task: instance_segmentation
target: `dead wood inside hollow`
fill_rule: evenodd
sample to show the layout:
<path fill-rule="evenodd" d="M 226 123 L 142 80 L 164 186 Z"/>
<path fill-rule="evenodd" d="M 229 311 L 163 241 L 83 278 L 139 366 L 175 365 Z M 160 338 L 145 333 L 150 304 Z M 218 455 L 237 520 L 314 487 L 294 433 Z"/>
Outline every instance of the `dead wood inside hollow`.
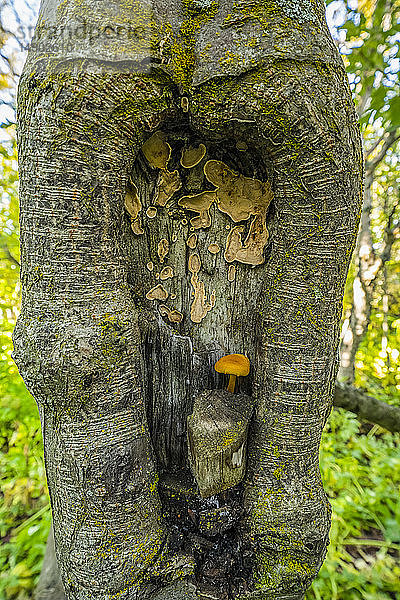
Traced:
<path fill-rule="evenodd" d="M 248 430 L 251 416 L 254 406 L 254 399 L 244 394 L 235 394 L 225 390 L 206 390 L 196 397 L 192 413 L 187 420 L 190 464 L 199 487 L 201 496 L 208 497 L 237 485 L 244 478 L 246 467 L 246 451 Z"/>

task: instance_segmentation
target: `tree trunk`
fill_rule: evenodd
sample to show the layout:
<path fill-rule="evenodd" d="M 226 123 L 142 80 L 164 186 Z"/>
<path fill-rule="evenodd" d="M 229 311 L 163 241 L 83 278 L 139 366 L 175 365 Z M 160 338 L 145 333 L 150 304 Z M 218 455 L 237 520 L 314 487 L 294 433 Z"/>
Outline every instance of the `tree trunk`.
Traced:
<path fill-rule="evenodd" d="M 355 361 L 358 350 L 367 332 L 371 317 L 372 302 L 378 274 L 390 257 L 394 238 L 392 230 L 394 210 L 384 212 L 387 218 L 384 246 L 379 256 L 374 250 L 371 231 L 372 187 L 374 181 L 375 171 L 391 146 L 398 141 L 399 136 L 396 128 L 381 138 L 381 149 L 374 157 L 366 163 L 366 171 L 362 212 L 360 226 L 356 248 L 356 274 L 353 284 L 353 295 L 351 311 L 343 327 L 340 351 L 340 363 L 338 378 L 343 382 L 350 384 L 354 382 L 355 376 Z"/>
<path fill-rule="evenodd" d="M 377 424 L 391 432 L 395 433 L 400 431 L 400 407 L 390 405 L 371 396 L 359 389 L 339 382 L 337 382 L 335 388 L 334 405 L 345 409 L 356 414 L 359 419 L 368 421 L 372 423 Z"/>
<path fill-rule="evenodd" d="M 372 295 L 373 291 L 370 281 L 377 275 L 372 263 L 375 262 L 371 234 L 371 225 L 370 216 L 372 208 L 372 192 L 371 188 L 373 181 L 371 176 L 367 181 L 364 190 L 364 197 L 360 227 L 357 245 L 356 275 L 353 284 L 353 294 L 351 311 L 347 325 L 342 333 L 340 356 L 340 366 L 338 374 L 339 379 L 348 383 L 353 383 L 355 376 L 355 358 L 360 345 L 367 331 L 370 320 Z"/>
<path fill-rule="evenodd" d="M 67 600 L 211 599 L 301 599 L 321 566 L 328 541 L 330 510 L 317 466 L 320 435 L 330 410 L 337 367 L 338 334 L 343 289 L 358 224 L 362 162 L 358 129 L 345 74 L 332 48 L 321 5 L 299 2 L 297 11 L 278 1 L 272 28 L 261 6 L 224 28 L 229 11 L 202 4 L 169 7 L 172 42 L 158 47 L 162 57 L 147 70 L 103 59 L 110 47 L 98 47 L 98 56 L 85 62 L 33 47 L 19 87 L 23 309 L 14 336 L 16 362 L 40 409 L 58 560 Z M 231 392 L 215 394 L 227 381 L 212 368 L 217 359 L 229 353 L 244 353 L 251 362 L 250 376 L 240 379 L 236 390 L 256 405 L 249 428 L 240 428 L 239 444 L 247 434 L 247 470 L 243 482 L 203 499 L 188 462 L 186 421 L 201 393 L 226 399 Z M 51 12 L 46 4 L 37 28 L 43 42 L 50 19 L 76 18 L 73 2 Z M 265 29 L 257 63 L 245 47 L 262 25 Z M 243 62 L 214 61 L 232 47 L 243 53 Z M 215 26 L 221 34 L 213 56 L 206 48 L 214 43 Z M 292 49 L 282 42 L 287 28 Z M 239 419 L 232 404 L 229 419 Z"/>

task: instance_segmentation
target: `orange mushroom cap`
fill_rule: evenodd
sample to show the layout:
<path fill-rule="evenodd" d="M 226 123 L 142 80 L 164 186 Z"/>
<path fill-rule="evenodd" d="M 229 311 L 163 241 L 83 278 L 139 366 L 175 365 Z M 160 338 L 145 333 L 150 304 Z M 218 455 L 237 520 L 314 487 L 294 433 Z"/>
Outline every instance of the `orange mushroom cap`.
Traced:
<path fill-rule="evenodd" d="M 250 369 L 250 363 L 249 359 L 245 356 L 241 354 L 230 354 L 232 355 L 227 355 L 221 358 L 216 362 L 214 367 L 217 372 L 231 375 L 242 376 L 248 376 Z"/>

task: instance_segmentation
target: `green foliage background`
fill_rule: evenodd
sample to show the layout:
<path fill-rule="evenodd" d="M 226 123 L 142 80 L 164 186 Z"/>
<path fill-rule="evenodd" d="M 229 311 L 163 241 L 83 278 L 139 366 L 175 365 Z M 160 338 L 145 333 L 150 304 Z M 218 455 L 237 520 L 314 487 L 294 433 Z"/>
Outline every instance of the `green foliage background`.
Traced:
<path fill-rule="evenodd" d="M 50 520 L 43 459 L 43 449 L 39 419 L 35 402 L 26 389 L 11 358 L 12 344 L 11 335 L 18 313 L 20 298 L 19 269 L 19 237 L 18 224 L 17 165 L 13 126 L 9 127 L 7 132 L 11 138 L 0 150 L 0 184 L 1 198 L 0 221 L 0 269 L 1 273 L 0 324 L 0 467 L 1 489 L 0 516 L 0 598 L 28 598 L 40 571 Z"/>
<path fill-rule="evenodd" d="M 351 414 L 334 409 L 324 432 L 321 447 L 321 472 L 333 509 L 331 541 L 326 561 L 306 600 L 391 600 L 400 598 L 400 434 L 390 434 L 377 426 L 362 424 Z M 11 125 L 8 130 L 9 140 L 0 150 L 0 182 L 1 200 L 0 223 L 0 319 L 1 323 L 0 384 L 0 476 L 1 480 L 0 533 L 0 600 L 25 600 L 31 597 L 40 572 L 50 521 L 40 426 L 36 405 L 19 376 L 11 357 L 12 346 L 11 337 L 20 302 L 19 274 L 17 172 L 14 132 Z M 400 3 L 359 0 L 358 9 L 354 9 L 354 1 L 348 1 L 347 16 L 343 26 L 350 51 L 346 60 L 355 99 L 359 104 L 367 88 L 372 89 L 371 101 L 361 118 L 366 147 L 371 146 L 382 132 L 400 126 L 400 111 L 398 71 Z M 378 283 L 373 301 L 371 323 L 357 355 L 356 384 L 382 400 L 400 406 L 400 362 L 398 348 L 400 324 L 399 274 L 399 241 L 394 244 L 391 260 L 386 265 L 385 290 L 382 277 Z M 386 212 L 398 199 L 400 154 L 395 145 L 381 163 L 374 183 L 372 216 L 374 244 L 379 251 L 385 235 Z M 384 335 L 382 325 L 384 317 L 382 305 L 383 292 L 389 295 L 388 333 Z M 345 296 L 344 315 L 351 307 L 351 294 L 354 272 L 351 268 Z M 390 25 L 385 31 L 382 24 L 388 4 L 393 11 Z"/>

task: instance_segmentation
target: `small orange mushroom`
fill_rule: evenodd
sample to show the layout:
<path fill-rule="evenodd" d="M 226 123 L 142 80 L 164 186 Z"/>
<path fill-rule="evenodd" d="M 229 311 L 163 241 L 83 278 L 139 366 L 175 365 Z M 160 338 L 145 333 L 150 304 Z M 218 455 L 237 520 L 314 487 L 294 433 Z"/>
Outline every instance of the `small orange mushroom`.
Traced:
<path fill-rule="evenodd" d="M 250 369 L 250 363 L 248 358 L 241 354 L 231 354 L 223 357 L 217 361 L 214 367 L 216 371 L 220 373 L 229 374 L 230 376 L 227 390 L 234 393 L 236 380 L 236 376 L 248 376 Z"/>

